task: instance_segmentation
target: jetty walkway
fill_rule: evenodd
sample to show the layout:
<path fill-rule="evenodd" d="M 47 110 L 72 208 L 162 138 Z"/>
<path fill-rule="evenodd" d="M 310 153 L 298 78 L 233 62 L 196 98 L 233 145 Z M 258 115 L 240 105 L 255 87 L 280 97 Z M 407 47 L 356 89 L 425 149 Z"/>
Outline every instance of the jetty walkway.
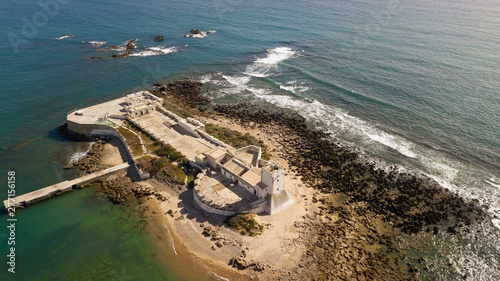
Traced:
<path fill-rule="evenodd" d="M 130 164 L 128 163 L 122 163 L 113 167 L 74 179 L 69 181 L 67 180 L 44 188 L 31 192 L 15 197 L 10 199 L 10 207 L 23 208 L 41 201 L 49 199 L 54 197 L 60 194 L 65 193 L 71 191 L 76 187 L 87 183 L 102 177 L 104 177 L 122 170 L 129 168 Z M 5 200 L 4 203 L 5 209 L 7 210 L 9 206 L 9 200 Z"/>

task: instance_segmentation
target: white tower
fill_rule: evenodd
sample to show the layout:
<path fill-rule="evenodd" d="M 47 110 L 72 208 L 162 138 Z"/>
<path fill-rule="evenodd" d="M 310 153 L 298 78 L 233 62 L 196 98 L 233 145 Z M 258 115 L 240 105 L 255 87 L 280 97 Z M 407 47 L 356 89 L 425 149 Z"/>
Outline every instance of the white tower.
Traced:
<path fill-rule="evenodd" d="M 261 181 L 267 186 L 269 195 L 270 194 L 276 194 L 284 189 L 284 169 L 279 167 L 274 164 L 272 164 L 265 168 L 262 168 L 262 176 Z"/>

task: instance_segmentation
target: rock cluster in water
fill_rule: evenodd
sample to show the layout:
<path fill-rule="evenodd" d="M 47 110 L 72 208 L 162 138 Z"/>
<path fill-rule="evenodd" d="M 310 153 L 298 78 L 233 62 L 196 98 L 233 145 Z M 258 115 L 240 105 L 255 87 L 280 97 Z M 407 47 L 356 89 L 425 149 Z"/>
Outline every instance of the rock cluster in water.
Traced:
<path fill-rule="evenodd" d="M 167 84 L 158 83 L 156 84 L 158 88 L 150 91 L 154 94 L 166 100 L 170 100 L 174 99 L 176 105 L 182 108 L 195 108 L 200 111 L 204 111 L 206 106 L 209 104 L 209 100 L 201 94 L 201 88 L 202 83 L 198 82 L 194 82 L 187 80 L 176 80 L 178 81 L 171 82 Z"/>

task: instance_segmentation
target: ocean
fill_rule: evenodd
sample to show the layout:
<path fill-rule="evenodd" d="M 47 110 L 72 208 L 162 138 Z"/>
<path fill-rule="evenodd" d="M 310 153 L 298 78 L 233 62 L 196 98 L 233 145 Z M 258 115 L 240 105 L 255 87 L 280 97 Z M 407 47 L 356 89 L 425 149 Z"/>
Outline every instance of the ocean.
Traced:
<path fill-rule="evenodd" d="M 210 88 L 209 94 L 219 103 L 251 101 L 294 110 L 338 140 L 372 158 L 380 159 L 380 166 L 397 165 L 402 170 L 416 171 L 432 177 L 444 187 L 470 199 L 477 199 L 493 217 L 492 221 L 500 230 L 500 56 L 500 2 L 491 0 L 408 1 L 404 0 L 274 1 L 251 0 L 173 1 L 129 1 L 20 0 L 0 2 L 1 33 L 0 52 L 0 119 L 0 172 L 4 175 L 0 197 L 7 198 L 7 172 L 16 172 L 16 194 L 22 194 L 76 176 L 61 169 L 77 154 L 86 151 L 88 144 L 74 143 L 58 136 L 57 127 L 65 121 L 67 112 L 149 88 L 153 82 L 189 77 L 207 84 Z M 177 270 L 175 260 L 170 268 L 161 265 L 148 253 L 146 234 L 131 227 L 138 220 L 131 211 L 92 199 L 91 191 L 83 190 L 19 211 L 16 224 L 17 274 L 10 274 L 4 261 L 8 252 L 7 214 L 1 213 L 0 250 L 0 280 L 92 280 L 87 273 L 109 275 L 108 280 L 130 276 L 139 280 L 152 276 L 149 280 L 191 280 Z M 120 52 L 105 49 L 112 45 L 124 46 L 130 39 L 139 39 L 133 56 L 115 59 L 110 56 Z M 500 262 L 498 255 L 489 264 L 478 262 L 470 271 L 485 280 Z M 213 32 L 202 38 L 187 38 L 182 35 L 194 28 Z M 500 244 L 484 241 L 492 252 L 500 253 Z M 476 252 L 463 250 L 460 254 L 486 259 Z M 163 35 L 165 41 L 155 42 L 153 37 Z M 111 227 L 123 220 L 122 227 Z M 101 56 L 104 60 L 89 58 Z"/>

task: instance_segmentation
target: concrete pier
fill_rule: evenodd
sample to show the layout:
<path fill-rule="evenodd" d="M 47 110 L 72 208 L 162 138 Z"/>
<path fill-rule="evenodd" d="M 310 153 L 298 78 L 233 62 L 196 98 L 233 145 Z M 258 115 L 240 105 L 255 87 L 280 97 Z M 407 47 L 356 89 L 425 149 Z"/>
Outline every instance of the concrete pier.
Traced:
<path fill-rule="evenodd" d="M 97 172 L 69 181 L 67 180 L 44 188 L 15 197 L 10 199 L 10 207 L 14 206 L 17 208 L 22 208 L 36 203 L 42 201 L 52 198 L 60 194 L 65 193 L 71 191 L 76 187 L 87 183 L 102 177 L 104 177 L 122 170 L 126 169 L 131 165 L 128 163 L 123 163 L 107 169 Z M 4 203 L 5 209 L 7 210 L 9 206 L 9 200 L 5 200 Z"/>

